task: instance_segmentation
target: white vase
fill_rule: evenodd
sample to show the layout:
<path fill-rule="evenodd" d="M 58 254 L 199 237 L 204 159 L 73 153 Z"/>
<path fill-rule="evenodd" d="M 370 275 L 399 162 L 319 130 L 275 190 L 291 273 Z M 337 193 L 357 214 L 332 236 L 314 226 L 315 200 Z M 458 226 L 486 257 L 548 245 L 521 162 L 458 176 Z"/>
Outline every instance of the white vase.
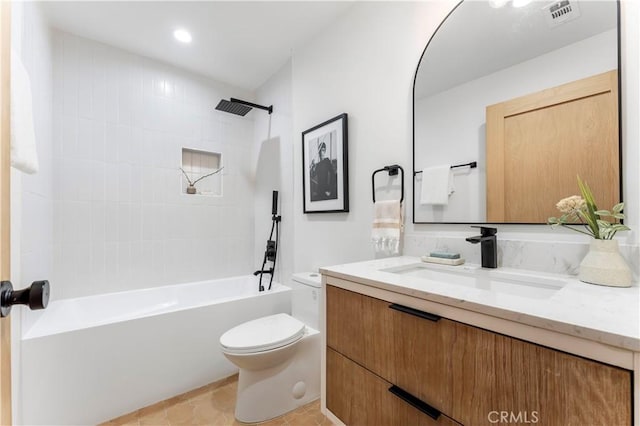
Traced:
<path fill-rule="evenodd" d="M 588 283 L 608 286 L 621 287 L 631 287 L 631 270 L 620 253 L 617 240 L 603 240 L 595 239 L 591 241 L 589 251 L 580 264 L 579 276 L 579 280 Z"/>

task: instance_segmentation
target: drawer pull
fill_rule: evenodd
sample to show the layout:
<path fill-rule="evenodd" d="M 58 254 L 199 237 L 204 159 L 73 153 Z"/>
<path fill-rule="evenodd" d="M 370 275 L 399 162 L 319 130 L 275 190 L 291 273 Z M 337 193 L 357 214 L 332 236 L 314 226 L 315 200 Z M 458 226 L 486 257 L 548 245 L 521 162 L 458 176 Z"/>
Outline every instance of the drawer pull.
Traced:
<path fill-rule="evenodd" d="M 412 308 L 397 304 L 390 304 L 389 308 L 402 312 L 435 322 L 439 321 L 441 318 L 440 316 L 429 313 Z"/>
<path fill-rule="evenodd" d="M 412 406 L 430 417 L 435 420 L 437 420 L 441 414 L 438 410 L 407 392 L 397 386 L 393 385 L 388 390 L 395 395 Z"/>

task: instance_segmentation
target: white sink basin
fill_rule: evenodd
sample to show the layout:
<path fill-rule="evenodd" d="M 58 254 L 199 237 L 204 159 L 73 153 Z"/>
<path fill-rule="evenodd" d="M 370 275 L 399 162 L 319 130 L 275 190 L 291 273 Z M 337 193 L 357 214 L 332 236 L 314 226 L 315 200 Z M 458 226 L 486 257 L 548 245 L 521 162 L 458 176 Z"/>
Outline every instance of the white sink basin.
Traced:
<path fill-rule="evenodd" d="M 505 272 L 498 269 L 485 269 L 475 266 L 443 266 L 421 262 L 413 264 L 384 269 L 380 271 L 387 272 L 455 285 L 532 298 L 541 299 L 549 298 L 566 284 L 565 280 L 540 276 L 534 274 Z"/>

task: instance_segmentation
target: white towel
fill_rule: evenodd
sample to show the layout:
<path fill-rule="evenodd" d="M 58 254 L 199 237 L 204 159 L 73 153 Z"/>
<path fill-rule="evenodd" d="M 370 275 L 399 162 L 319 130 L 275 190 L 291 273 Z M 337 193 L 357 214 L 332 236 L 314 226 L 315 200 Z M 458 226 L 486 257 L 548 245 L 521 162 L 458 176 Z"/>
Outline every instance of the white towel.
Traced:
<path fill-rule="evenodd" d="M 374 202 L 374 216 L 372 226 L 372 240 L 376 254 L 387 254 L 391 255 L 398 254 L 399 250 L 401 235 L 404 227 L 403 222 L 404 218 L 402 204 L 399 200 L 384 200 Z"/>
<path fill-rule="evenodd" d="M 449 196 L 455 192 L 455 189 L 452 170 L 450 165 L 447 164 L 423 169 L 422 174 L 422 179 L 420 205 L 448 205 Z"/>
<path fill-rule="evenodd" d="M 15 168 L 29 174 L 37 173 L 39 167 L 36 146 L 33 114 L 31 85 L 28 74 L 19 56 L 12 51 L 11 54 L 11 113 L 11 165 Z"/>

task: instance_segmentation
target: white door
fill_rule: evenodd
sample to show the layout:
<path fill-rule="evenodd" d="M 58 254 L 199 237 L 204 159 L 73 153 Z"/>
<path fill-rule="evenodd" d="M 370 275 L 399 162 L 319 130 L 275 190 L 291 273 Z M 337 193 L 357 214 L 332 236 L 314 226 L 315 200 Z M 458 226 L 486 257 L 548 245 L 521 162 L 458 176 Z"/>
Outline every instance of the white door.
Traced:
<path fill-rule="evenodd" d="M 11 306 L 17 304 L 26 304 L 32 309 L 42 309 L 46 307 L 49 299 L 49 281 L 36 281 L 28 288 L 15 291 L 10 281 L 11 276 L 10 237 L 11 224 L 10 215 L 10 174 L 11 170 L 10 129 L 10 98 L 11 42 L 10 38 L 11 28 L 11 2 L 0 0 L 0 282 L 0 425 L 11 425 L 12 421 L 11 370 L 11 324 L 9 315 L 11 311 Z"/>

